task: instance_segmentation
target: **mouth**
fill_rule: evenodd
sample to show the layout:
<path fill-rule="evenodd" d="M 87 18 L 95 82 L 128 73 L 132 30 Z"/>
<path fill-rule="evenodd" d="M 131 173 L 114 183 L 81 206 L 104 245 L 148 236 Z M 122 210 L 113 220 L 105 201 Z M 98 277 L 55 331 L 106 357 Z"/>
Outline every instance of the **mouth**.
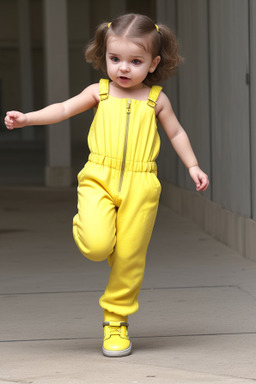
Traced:
<path fill-rule="evenodd" d="M 129 78 L 124 76 L 120 76 L 120 78 L 122 81 L 126 81 L 131 80 Z"/>

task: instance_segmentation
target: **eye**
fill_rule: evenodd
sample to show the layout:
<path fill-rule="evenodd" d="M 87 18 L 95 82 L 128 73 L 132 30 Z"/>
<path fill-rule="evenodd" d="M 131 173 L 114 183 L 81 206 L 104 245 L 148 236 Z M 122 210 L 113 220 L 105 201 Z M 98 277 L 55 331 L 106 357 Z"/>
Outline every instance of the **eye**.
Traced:
<path fill-rule="evenodd" d="M 141 60 L 137 59 L 133 59 L 135 60 L 132 60 L 132 64 L 137 65 L 141 64 Z"/>
<path fill-rule="evenodd" d="M 111 56 L 110 59 L 112 62 L 116 63 L 120 62 L 119 61 L 118 57 L 114 56 Z"/>

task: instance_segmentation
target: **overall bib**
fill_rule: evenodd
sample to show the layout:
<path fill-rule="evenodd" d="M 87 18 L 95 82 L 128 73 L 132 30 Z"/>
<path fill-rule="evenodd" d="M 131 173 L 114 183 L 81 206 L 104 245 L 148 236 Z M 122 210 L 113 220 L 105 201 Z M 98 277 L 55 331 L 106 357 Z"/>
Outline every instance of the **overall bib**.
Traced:
<path fill-rule="evenodd" d="M 155 161 L 160 149 L 160 140 L 156 125 L 155 106 L 159 94 L 162 88 L 158 86 L 152 86 L 147 100 L 121 99 L 109 95 L 109 82 L 105 79 L 101 79 L 99 88 L 100 100 L 88 137 L 90 153 L 88 161 L 78 175 L 78 212 L 73 221 L 73 233 L 75 241 L 83 255 L 92 261 L 102 261 L 108 259 L 111 270 L 108 283 L 105 292 L 99 302 L 101 307 L 110 312 L 123 316 L 128 316 L 138 310 L 138 295 L 143 280 L 147 250 L 156 217 L 161 189 L 161 185 L 157 178 L 157 169 Z"/>

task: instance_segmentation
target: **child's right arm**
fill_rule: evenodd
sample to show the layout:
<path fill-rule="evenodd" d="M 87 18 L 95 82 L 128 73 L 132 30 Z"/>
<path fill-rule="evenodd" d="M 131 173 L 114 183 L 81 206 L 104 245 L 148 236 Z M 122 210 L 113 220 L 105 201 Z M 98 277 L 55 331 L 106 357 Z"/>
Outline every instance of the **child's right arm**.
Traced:
<path fill-rule="evenodd" d="M 99 87 L 98 84 L 94 84 L 84 89 L 81 93 L 74 97 L 63 102 L 50 105 L 42 109 L 37 111 L 24 114 L 20 112 L 16 111 L 10 111 L 6 113 L 5 122 L 6 127 L 10 130 L 16 128 L 20 128 L 25 126 L 34 125 L 44 125 L 56 123 L 62 121 L 96 106 L 99 100 L 98 97 L 98 91 Z"/>

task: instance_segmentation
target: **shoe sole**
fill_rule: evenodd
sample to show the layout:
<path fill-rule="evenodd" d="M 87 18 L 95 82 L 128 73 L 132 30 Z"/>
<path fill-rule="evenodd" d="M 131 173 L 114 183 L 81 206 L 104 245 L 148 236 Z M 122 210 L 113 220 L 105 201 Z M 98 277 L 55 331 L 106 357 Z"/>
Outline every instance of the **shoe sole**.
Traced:
<path fill-rule="evenodd" d="M 107 350 L 102 347 L 102 351 L 104 356 L 109 357 L 122 357 L 130 355 L 132 350 L 132 344 L 130 344 L 129 348 L 126 349 L 121 351 L 111 351 Z"/>

